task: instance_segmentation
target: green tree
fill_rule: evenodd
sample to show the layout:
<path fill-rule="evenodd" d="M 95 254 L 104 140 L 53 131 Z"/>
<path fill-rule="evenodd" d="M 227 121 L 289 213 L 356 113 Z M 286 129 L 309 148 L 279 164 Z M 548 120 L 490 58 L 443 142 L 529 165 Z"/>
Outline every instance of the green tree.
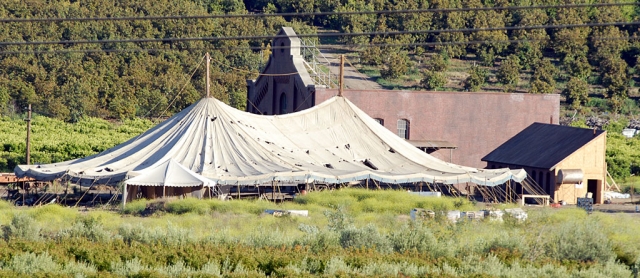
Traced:
<path fill-rule="evenodd" d="M 465 12 L 435 12 L 433 15 L 433 20 L 432 29 L 459 29 L 467 27 L 466 26 Z M 455 42 L 462 43 L 468 41 L 463 32 L 445 32 L 434 35 L 434 42 Z M 448 53 L 451 57 L 460 57 L 466 55 L 466 47 L 461 44 L 445 44 L 436 46 L 437 51 Z M 462 8 L 462 4 L 460 0 L 432 0 L 430 7 L 432 9 L 447 9 Z"/>
<path fill-rule="evenodd" d="M 447 82 L 446 74 L 443 72 L 439 72 L 431 70 L 425 70 L 423 74 L 424 78 L 421 81 L 421 85 L 425 88 L 429 90 L 436 90 L 442 88 Z"/>
<path fill-rule="evenodd" d="M 503 60 L 498 70 L 496 76 L 499 82 L 503 84 L 504 90 L 508 92 L 513 90 L 518 84 L 521 67 L 520 63 L 520 59 L 515 55 L 508 55 L 507 59 Z"/>
<path fill-rule="evenodd" d="M 578 108 L 583 105 L 587 103 L 589 99 L 588 92 L 588 83 L 584 80 L 580 78 L 576 77 L 571 77 L 567 83 L 565 88 L 562 92 L 562 94 L 565 98 L 567 103 L 571 105 L 572 108 Z"/>
<path fill-rule="evenodd" d="M 592 68 L 586 56 L 582 55 L 578 55 L 580 56 L 576 56 L 568 58 L 563 61 L 563 65 L 565 70 L 571 77 L 575 77 L 587 80 L 591 74 Z"/>
<path fill-rule="evenodd" d="M 487 80 L 488 76 L 488 70 L 484 69 L 477 65 L 473 65 L 469 71 L 469 75 L 464 82 L 464 88 L 469 91 L 476 91 L 480 90 L 481 86 L 485 84 Z"/>
<path fill-rule="evenodd" d="M 534 67 L 534 71 L 530 81 L 531 87 L 530 93 L 541 94 L 549 94 L 554 92 L 556 83 L 555 78 L 558 72 L 557 68 L 547 59 L 541 59 Z"/>
<path fill-rule="evenodd" d="M 426 66 L 429 70 L 441 72 L 444 72 L 448 70 L 449 64 L 449 58 L 447 53 L 445 52 L 441 52 L 440 54 L 430 55 L 429 58 L 428 62 Z"/>
<path fill-rule="evenodd" d="M 396 14 L 388 14 L 386 20 L 386 25 L 388 29 L 393 30 L 430 30 L 433 20 L 433 13 L 398 13 Z M 399 0 L 401 1 L 386 2 L 385 10 L 408 10 L 429 9 L 429 1 L 425 0 Z M 429 42 L 430 35 L 426 34 L 411 34 L 411 42 Z"/>
<path fill-rule="evenodd" d="M 628 66 L 625 61 L 620 58 L 609 58 L 602 61 L 601 60 L 599 69 L 602 86 L 605 87 L 607 96 L 608 97 L 612 108 L 615 112 L 619 112 L 628 96 L 629 77 L 627 73 L 627 68 Z"/>
<path fill-rule="evenodd" d="M 509 44 L 505 42 L 509 39 L 505 30 L 498 30 L 496 31 L 481 31 L 471 32 L 469 35 L 469 41 L 483 41 L 483 44 L 472 44 L 468 47 L 479 56 L 482 63 L 486 66 L 493 66 L 494 59 L 496 54 L 501 54 Z M 487 11 L 477 11 L 471 12 L 466 14 L 467 22 L 467 28 L 483 29 L 486 28 L 497 28 L 504 27 L 506 21 L 504 12 L 499 12 L 495 10 L 491 10 Z M 466 8 L 478 8 L 487 6 L 482 1 L 478 0 L 471 0 L 463 2 Z"/>
<path fill-rule="evenodd" d="M 6 88 L 2 87 L 0 87 L 0 114 L 2 114 L 6 109 L 8 105 L 8 103 L 11 97 L 9 92 Z"/>
<path fill-rule="evenodd" d="M 520 63 L 524 69 L 531 69 L 537 61 L 543 57 L 542 50 L 549 44 L 549 36 L 545 29 L 518 29 L 512 31 L 510 38 L 513 40 L 527 40 L 513 43 L 513 51 L 520 59 Z M 537 26 L 544 25 L 549 23 L 549 17 L 545 11 L 541 9 L 524 9 L 520 10 L 515 10 L 513 15 L 511 16 L 513 26 Z M 529 6 L 537 5 L 532 1 L 522 1 L 518 5 Z"/>
<path fill-rule="evenodd" d="M 573 28 L 562 28 L 553 30 L 552 34 L 553 50 L 563 60 L 569 56 L 575 56 L 586 55 L 588 49 L 587 42 L 587 38 L 590 32 L 590 28 L 586 27 L 575 27 Z M 562 8 L 557 10 L 552 21 L 553 25 L 574 24 L 583 24 L 589 21 L 586 10 L 578 8 Z"/>
<path fill-rule="evenodd" d="M 426 67 L 426 69 L 423 73 L 423 78 L 421 81 L 421 85 L 425 88 L 429 90 L 436 90 L 442 88 L 447 82 L 446 73 L 448 66 L 448 56 L 445 54 L 437 54 L 431 56 Z"/>
<path fill-rule="evenodd" d="M 375 15 L 369 14 L 352 14 L 348 15 L 341 15 L 337 17 L 337 29 L 346 33 L 355 33 L 370 32 L 375 30 Z M 374 4 L 361 0 L 348 0 L 342 5 L 336 7 L 335 11 L 338 12 L 374 11 Z M 349 44 L 364 44 L 368 43 L 368 38 L 365 36 L 350 36 L 345 38 L 345 42 Z"/>
<path fill-rule="evenodd" d="M 372 46 L 371 47 L 367 47 L 361 52 L 360 53 L 361 62 L 366 65 L 377 66 L 382 65 L 383 63 L 383 47 Z M 378 41 L 375 37 L 371 43 L 374 44 Z"/>
<path fill-rule="evenodd" d="M 404 75 L 408 71 L 410 62 L 406 51 L 402 51 L 400 52 L 391 52 L 387 59 L 386 58 L 385 67 L 381 72 L 381 77 L 385 78 L 396 79 Z"/>
<path fill-rule="evenodd" d="M 625 50 L 629 45 L 628 36 L 628 32 L 616 26 L 596 26 L 592 28 L 589 42 L 590 52 L 596 63 L 607 58 L 614 58 L 619 57 L 621 52 Z M 599 7 L 598 9 L 594 9 L 591 15 L 591 21 L 595 23 L 622 22 L 626 21 L 622 8 L 619 6 L 610 6 L 608 7 Z"/>

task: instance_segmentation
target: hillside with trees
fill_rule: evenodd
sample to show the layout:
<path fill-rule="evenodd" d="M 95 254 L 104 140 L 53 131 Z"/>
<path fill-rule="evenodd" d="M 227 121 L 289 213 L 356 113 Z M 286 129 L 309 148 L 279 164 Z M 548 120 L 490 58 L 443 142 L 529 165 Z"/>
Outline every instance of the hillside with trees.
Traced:
<path fill-rule="evenodd" d="M 204 95 L 204 76 L 203 53 L 210 52 L 212 56 L 212 91 L 214 96 L 239 109 L 246 108 L 246 79 L 254 79 L 270 55 L 270 38 L 283 26 L 292 26 L 298 34 L 337 32 L 345 36 L 319 38 L 321 43 L 330 44 L 347 51 L 362 71 L 376 77 L 388 88 L 459 91 L 495 91 L 525 93 L 561 93 L 566 101 L 563 124 L 601 128 L 607 124 L 591 125 L 590 117 L 600 117 L 598 121 L 633 124 L 640 113 L 637 100 L 640 68 L 639 9 L 637 3 L 577 1 L 503 0 L 431 0 L 372 1 L 368 0 L 314 1 L 305 0 L 249 1 L 226 0 L 90 1 L 61 0 L 57 1 L 4 1 L 0 6 L 0 80 L 0 114 L 12 117 L 19 115 L 32 103 L 35 113 L 69 122 L 79 122 L 88 117 L 116 120 L 168 116 L 190 105 Z M 271 13 L 271 16 L 126 20 L 28 20 L 47 18 L 121 18 L 125 17 L 234 15 Z M 617 154 L 625 156 L 622 163 L 640 164 L 640 154 L 632 151 Z M 627 176 L 634 171 L 630 165 L 620 176 Z M 241 36 L 243 39 L 215 39 Z M 406 11 L 380 13 L 373 11 Z M 277 13 L 297 13 L 282 16 Z"/>

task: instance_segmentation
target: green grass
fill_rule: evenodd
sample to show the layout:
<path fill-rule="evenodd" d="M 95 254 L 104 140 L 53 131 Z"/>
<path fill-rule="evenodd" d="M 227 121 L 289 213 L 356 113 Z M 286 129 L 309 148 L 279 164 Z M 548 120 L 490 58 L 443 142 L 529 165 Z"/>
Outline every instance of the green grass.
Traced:
<path fill-rule="evenodd" d="M 422 197 L 395 190 L 372 191 L 348 188 L 330 191 L 313 192 L 289 202 L 278 204 L 256 200 L 238 200 L 230 201 L 185 199 L 130 202 L 121 213 L 103 210 L 85 211 L 53 205 L 31 208 L 16 208 L 0 201 L 0 217 L 3 227 L 0 242 L 0 276 L 44 276 L 48 275 L 73 276 L 80 274 L 91 276 L 114 277 L 119 275 L 163 277 L 208 275 L 245 276 L 329 276 L 333 275 L 362 276 L 394 276 L 400 272 L 410 276 L 489 277 L 541 276 L 620 277 L 631 276 L 630 268 L 640 257 L 640 223 L 635 216 L 624 214 L 587 213 L 580 209 L 525 208 L 529 214 L 528 221 L 463 221 L 456 224 L 440 219 L 412 222 L 408 216 L 411 208 L 423 208 L 437 211 L 454 210 L 468 211 L 483 209 L 463 199 Z M 284 216 L 279 218 L 262 212 L 266 209 L 307 209 L 310 217 Z M 136 216 L 148 206 L 155 210 L 145 217 Z M 499 210 L 515 205 L 494 205 Z M 48 268 L 30 267 L 36 262 Z"/>
<path fill-rule="evenodd" d="M 76 123 L 72 124 L 39 115 L 35 115 L 32 122 L 31 163 L 49 163 L 69 160 L 94 154 L 112 147 L 140 134 L 155 124 L 151 121 L 140 119 L 127 120 L 119 123 L 112 123 L 106 120 L 95 118 L 84 118 Z M 26 132 L 26 126 L 23 119 L 0 116 L 0 171 L 12 171 L 15 165 L 25 163 L 24 159 L 26 150 L 25 136 Z"/>

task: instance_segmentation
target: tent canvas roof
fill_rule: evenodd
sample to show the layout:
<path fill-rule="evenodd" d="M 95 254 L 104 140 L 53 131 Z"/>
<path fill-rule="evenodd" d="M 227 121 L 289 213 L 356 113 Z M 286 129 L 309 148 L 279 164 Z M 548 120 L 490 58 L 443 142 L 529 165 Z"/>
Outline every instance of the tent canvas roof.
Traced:
<path fill-rule="evenodd" d="M 188 187 L 199 186 L 212 187 L 216 183 L 188 169 L 172 159 L 170 159 L 158 165 L 150 167 L 139 172 L 130 172 L 129 175 L 133 177 L 125 181 L 125 185 L 148 186 Z"/>
<path fill-rule="evenodd" d="M 213 98 L 204 98 L 139 136 L 106 151 L 89 157 L 58 163 L 42 165 L 20 165 L 15 168 L 16 175 L 46 180 L 64 177 L 84 185 L 95 183 L 116 183 L 124 179 L 129 171 L 139 171 L 159 162 L 172 158 L 187 168 L 220 184 L 260 184 L 273 181 L 292 182 L 315 182 L 338 183 L 368 179 L 391 183 L 400 183 L 424 181 L 450 184 L 468 182 L 486 185 L 502 184 L 511 178 L 519 182 L 527 176 L 523 170 L 496 169 L 477 169 L 448 163 L 426 154 L 382 126 L 345 98 L 334 97 L 312 108 L 291 114 L 272 116 L 255 115 L 235 109 Z"/>

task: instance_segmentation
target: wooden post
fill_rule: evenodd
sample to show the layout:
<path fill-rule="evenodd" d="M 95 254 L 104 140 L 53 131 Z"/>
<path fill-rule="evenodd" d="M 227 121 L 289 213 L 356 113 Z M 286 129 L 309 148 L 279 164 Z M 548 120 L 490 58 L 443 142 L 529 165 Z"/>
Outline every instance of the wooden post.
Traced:
<path fill-rule="evenodd" d="M 205 56 L 206 56 L 206 93 L 208 99 L 210 96 L 210 54 L 207 52 Z"/>
<path fill-rule="evenodd" d="M 30 165 L 30 147 L 31 127 L 31 123 L 32 111 L 31 104 L 29 104 L 28 107 L 28 116 L 26 120 L 27 124 L 27 128 L 26 147 L 26 164 L 29 165 Z"/>
<path fill-rule="evenodd" d="M 344 55 L 341 55 L 340 58 L 340 68 L 339 87 L 339 96 L 343 96 L 344 78 Z"/>

